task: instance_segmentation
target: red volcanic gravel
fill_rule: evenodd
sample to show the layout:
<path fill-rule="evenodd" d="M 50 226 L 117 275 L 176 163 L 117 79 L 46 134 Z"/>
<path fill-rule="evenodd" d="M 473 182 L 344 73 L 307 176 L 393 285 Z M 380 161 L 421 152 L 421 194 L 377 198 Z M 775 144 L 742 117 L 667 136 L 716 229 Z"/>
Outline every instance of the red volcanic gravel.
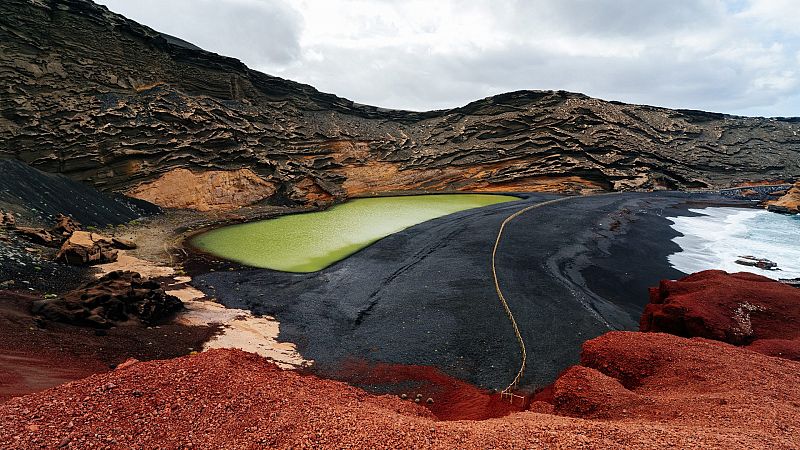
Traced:
<path fill-rule="evenodd" d="M 435 368 L 424 366 L 385 364 L 372 364 L 364 362 L 350 362 L 341 370 L 340 375 L 353 384 L 364 386 L 390 386 L 396 395 L 406 395 L 409 402 L 415 402 L 416 398 L 440 420 L 480 420 L 508 415 L 513 412 L 525 410 L 529 403 L 528 397 L 516 398 L 512 404 L 508 398 L 503 399 L 500 394 L 481 389 L 470 383 L 451 377 Z"/>
<path fill-rule="evenodd" d="M 556 412 L 588 418 L 524 412 L 482 421 L 438 421 L 429 410 L 394 396 L 375 396 L 345 384 L 282 370 L 258 356 L 236 350 L 218 350 L 170 360 L 143 362 L 0 404 L 0 448 L 314 448 L 532 448 L 536 447 L 645 449 L 654 448 L 800 448 L 800 363 L 766 356 L 722 343 L 655 333 L 614 332 L 588 342 L 583 357 L 589 367 L 571 369 L 555 385 Z M 623 377 L 623 384 L 606 374 Z M 535 401 L 536 410 L 547 410 Z"/>
<path fill-rule="evenodd" d="M 800 289 L 757 275 L 745 272 L 730 274 L 723 271 L 709 270 L 690 275 L 676 281 L 663 280 L 659 287 L 650 289 L 650 301 L 641 317 L 640 331 L 659 331 L 687 337 L 695 336 L 718 340 L 737 345 L 748 345 L 753 350 L 762 353 L 796 360 L 800 359 Z"/>
<path fill-rule="evenodd" d="M 188 326 L 170 323 L 155 327 L 146 327 L 138 325 L 126 325 L 103 331 L 55 322 L 38 320 L 30 314 L 31 303 L 43 297 L 28 293 L 0 290 L 0 402 L 16 396 L 32 393 L 99 372 L 103 372 L 131 357 L 143 360 L 170 358 L 188 354 L 193 349 L 200 349 L 203 343 L 217 332 L 217 327 Z"/>

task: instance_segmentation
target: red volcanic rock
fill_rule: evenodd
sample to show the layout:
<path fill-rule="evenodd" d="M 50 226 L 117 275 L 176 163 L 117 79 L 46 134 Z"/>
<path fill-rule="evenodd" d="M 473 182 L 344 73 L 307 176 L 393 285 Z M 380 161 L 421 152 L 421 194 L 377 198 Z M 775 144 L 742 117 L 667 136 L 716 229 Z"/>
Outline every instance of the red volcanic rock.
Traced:
<path fill-rule="evenodd" d="M 661 281 L 659 288 L 651 288 L 650 303 L 646 307 L 640 322 L 640 331 L 665 332 L 686 337 L 698 336 L 730 343 L 736 345 L 745 345 L 764 340 L 794 341 L 800 338 L 800 289 L 758 275 L 747 273 L 728 274 L 722 271 L 703 271 L 675 281 Z M 755 350 L 765 350 L 770 346 L 767 342 L 751 347 Z M 782 343 L 783 347 L 797 348 L 797 343 L 792 344 Z"/>
<path fill-rule="evenodd" d="M 611 332 L 584 343 L 580 364 L 588 368 L 577 372 L 573 366 L 554 385 L 556 412 L 587 417 L 601 417 L 607 419 L 626 419 L 646 422 L 668 420 L 672 423 L 692 423 L 704 416 L 713 421 L 727 416 L 735 428 L 747 422 L 773 422 L 777 427 L 790 426 L 800 432 L 800 384 L 800 363 L 761 355 L 725 343 L 698 338 L 687 339 L 662 333 Z M 587 409 L 575 409 L 575 404 L 593 406 Z"/>
<path fill-rule="evenodd" d="M 614 332 L 593 340 L 585 353 L 593 361 L 624 366 L 627 373 L 644 358 L 655 355 L 657 369 L 626 393 L 621 384 L 598 375 L 604 368 L 580 369 L 567 376 L 578 382 L 562 382 L 556 398 L 566 398 L 565 389 L 583 388 L 582 380 L 592 380 L 588 389 L 611 389 L 601 420 L 522 412 L 484 421 L 438 421 L 425 407 L 393 396 L 375 396 L 346 384 L 279 369 L 262 357 L 236 350 L 216 350 L 170 360 L 137 363 L 123 369 L 94 376 L 0 404 L 0 448 L 223 448 L 606 448 L 647 449 L 662 448 L 791 449 L 800 446 L 800 363 L 761 355 L 718 342 L 683 338 L 657 333 Z"/>
<path fill-rule="evenodd" d="M 507 398 L 502 398 L 500 394 L 481 389 L 469 383 L 450 376 L 433 367 L 413 365 L 379 364 L 351 361 L 339 372 L 340 376 L 357 385 L 402 386 L 394 394 L 400 396 L 405 394 L 407 401 L 412 402 L 419 397 L 419 403 L 427 408 L 438 418 L 444 420 L 479 420 L 505 416 L 511 413 L 524 410 L 528 405 L 528 398 L 515 397 L 513 403 Z"/>
<path fill-rule="evenodd" d="M 603 416 L 623 409 L 635 403 L 641 402 L 639 396 L 624 387 L 619 380 L 602 373 L 598 370 L 583 366 L 572 366 L 563 373 L 553 385 L 553 402 L 556 411 L 560 414 L 575 416 Z"/>
<path fill-rule="evenodd" d="M 753 351 L 767 355 L 800 361 L 800 339 L 789 340 L 787 339 L 761 339 L 754 342 L 745 348 Z"/>

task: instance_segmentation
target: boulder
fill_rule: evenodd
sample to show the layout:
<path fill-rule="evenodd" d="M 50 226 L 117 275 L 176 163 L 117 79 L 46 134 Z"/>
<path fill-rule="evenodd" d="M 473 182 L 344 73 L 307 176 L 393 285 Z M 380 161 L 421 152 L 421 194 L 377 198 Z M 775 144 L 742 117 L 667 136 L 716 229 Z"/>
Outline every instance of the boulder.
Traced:
<path fill-rule="evenodd" d="M 105 328 L 136 319 L 144 325 L 153 325 L 172 315 L 183 308 L 183 303 L 176 297 L 167 294 L 158 282 L 142 277 L 139 273 L 126 271 L 114 271 L 98 279 L 85 284 L 57 298 L 37 301 L 33 303 L 32 312 L 47 319 L 80 326 L 88 326 L 98 328 Z"/>
<path fill-rule="evenodd" d="M 73 232 L 80 230 L 80 223 L 75 221 L 70 217 L 63 215 L 64 214 L 59 214 L 56 219 L 56 224 L 51 230 L 52 233 L 66 238 L 72 235 Z"/>
<path fill-rule="evenodd" d="M 114 249 L 112 239 L 95 233 L 84 231 L 75 231 L 71 235 L 63 244 L 56 256 L 56 260 L 60 261 L 73 265 L 86 265 L 106 263 L 116 261 L 118 257 L 118 250 Z"/>
<path fill-rule="evenodd" d="M 646 307 L 640 322 L 640 331 L 663 332 L 685 337 L 701 337 L 725 342 L 735 345 L 750 345 L 753 350 L 775 348 L 780 341 L 781 347 L 792 348 L 797 344 L 790 342 L 800 339 L 800 289 L 765 277 L 749 273 L 730 274 L 723 271 L 711 270 L 696 273 L 675 281 L 663 280 L 658 287 L 650 289 L 650 302 Z M 788 355 L 794 355 L 795 351 L 787 351 Z M 769 354 L 778 353 L 770 349 Z"/>
<path fill-rule="evenodd" d="M 736 261 L 735 259 L 736 264 L 753 267 L 756 267 L 763 270 L 779 270 L 777 263 L 776 263 L 765 258 L 759 258 L 754 256 L 748 255 L 740 255 Z"/>
<path fill-rule="evenodd" d="M 16 227 L 15 217 L 14 217 L 13 213 L 9 212 L 5 212 L 2 210 L 0 210 L 0 227 L 12 229 Z"/>
<path fill-rule="evenodd" d="M 55 236 L 54 236 L 47 230 L 38 228 L 22 227 L 17 227 L 13 230 L 22 236 L 26 239 L 34 243 L 50 247 L 57 247 L 62 241 Z"/>
<path fill-rule="evenodd" d="M 797 182 L 786 194 L 775 200 L 768 201 L 766 204 L 769 211 L 770 211 L 788 214 L 795 214 L 800 213 L 800 182 Z"/>
<path fill-rule="evenodd" d="M 130 239 L 119 237 L 112 237 L 112 244 L 115 248 L 127 250 L 134 249 L 137 247 L 136 243 Z"/>

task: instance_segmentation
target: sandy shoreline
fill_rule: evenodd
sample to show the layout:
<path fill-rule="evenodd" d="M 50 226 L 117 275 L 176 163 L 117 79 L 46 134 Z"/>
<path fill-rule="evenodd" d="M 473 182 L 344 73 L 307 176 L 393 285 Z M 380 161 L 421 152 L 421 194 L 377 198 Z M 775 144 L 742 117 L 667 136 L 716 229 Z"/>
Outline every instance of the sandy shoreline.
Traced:
<path fill-rule="evenodd" d="M 116 262 L 96 266 L 95 276 L 99 278 L 103 275 L 116 270 L 124 270 L 137 272 L 147 277 L 159 279 L 165 286 L 166 293 L 176 296 L 184 302 L 185 310 L 181 312 L 173 319 L 174 323 L 189 326 L 213 326 L 218 328 L 218 332 L 202 345 L 201 351 L 218 348 L 234 348 L 258 354 L 274 362 L 281 367 L 289 369 L 308 366 L 314 362 L 301 358 L 294 344 L 277 341 L 280 325 L 272 316 L 256 316 L 250 311 L 226 307 L 206 297 L 204 293 L 191 285 L 192 277 L 185 275 L 178 275 L 174 268 L 133 256 L 122 249 Z"/>

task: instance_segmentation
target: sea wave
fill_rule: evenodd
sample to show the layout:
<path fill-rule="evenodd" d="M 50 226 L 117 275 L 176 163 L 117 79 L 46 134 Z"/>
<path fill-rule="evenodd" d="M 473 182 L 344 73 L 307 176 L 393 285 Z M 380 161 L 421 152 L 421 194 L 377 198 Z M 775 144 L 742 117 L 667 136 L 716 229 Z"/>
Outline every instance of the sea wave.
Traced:
<path fill-rule="evenodd" d="M 776 279 L 800 277 L 800 217 L 779 214 L 757 209 L 716 207 L 689 210 L 700 215 L 692 217 L 676 217 L 668 219 L 673 223 L 672 228 L 683 235 L 672 240 L 680 246 L 682 250 L 669 256 L 668 260 L 674 268 L 687 274 L 709 269 L 717 269 L 733 272 L 746 271 Z M 741 265 L 734 262 L 742 255 L 750 255 L 760 258 L 766 258 L 777 263 L 780 270 L 772 271 Z"/>

